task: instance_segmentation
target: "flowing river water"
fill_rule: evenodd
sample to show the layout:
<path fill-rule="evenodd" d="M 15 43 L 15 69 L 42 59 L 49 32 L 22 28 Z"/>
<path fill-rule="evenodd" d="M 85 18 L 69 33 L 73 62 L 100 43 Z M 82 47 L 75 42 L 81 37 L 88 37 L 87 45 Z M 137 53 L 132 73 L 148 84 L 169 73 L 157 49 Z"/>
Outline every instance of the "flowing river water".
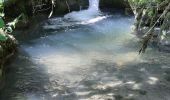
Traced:
<path fill-rule="evenodd" d="M 5 84 L 6 84 L 3 90 L 0 94 L 0 100 L 170 100 L 170 54 L 162 52 L 158 52 L 156 49 L 149 48 L 145 54 L 138 55 L 139 45 L 138 39 L 131 33 L 131 28 L 130 28 L 134 21 L 134 17 L 129 17 L 118 14 L 109 15 L 107 14 L 100 14 L 97 16 L 95 15 L 91 18 L 81 20 L 77 21 L 63 18 L 52 18 L 40 24 L 40 29 L 34 33 L 39 35 L 39 37 L 22 41 L 19 49 L 19 53 L 15 59 L 7 66 L 8 70 L 6 74 Z"/>

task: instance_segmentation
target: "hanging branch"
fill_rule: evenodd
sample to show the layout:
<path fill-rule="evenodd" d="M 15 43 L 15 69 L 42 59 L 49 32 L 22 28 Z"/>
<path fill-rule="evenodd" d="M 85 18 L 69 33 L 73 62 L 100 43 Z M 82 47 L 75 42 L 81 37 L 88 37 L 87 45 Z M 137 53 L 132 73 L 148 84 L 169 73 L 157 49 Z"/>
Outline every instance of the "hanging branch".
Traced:
<path fill-rule="evenodd" d="M 69 12 L 71 12 L 70 7 L 67 1 L 68 0 L 66 0 L 66 4 Z"/>
<path fill-rule="evenodd" d="M 158 9 L 162 9 L 163 8 L 167 5 L 168 5 L 169 1 L 167 0 L 166 0 L 161 3 L 159 5 Z"/>
<path fill-rule="evenodd" d="M 51 11 L 48 17 L 49 18 L 52 16 L 55 5 L 55 4 L 54 0 L 50 0 L 50 5 L 49 7 L 49 2 L 46 0 L 42 1 L 44 0 L 32 0 L 32 10 L 34 15 L 36 11 L 37 12 L 41 12 L 46 11 L 50 9 L 51 9 Z"/>
<path fill-rule="evenodd" d="M 142 46 L 139 51 L 139 55 L 141 53 L 144 53 L 150 40 L 153 36 L 153 32 L 152 31 L 156 25 L 160 20 L 162 18 L 167 14 L 170 9 L 170 2 L 167 7 L 165 9 L 162 14 L 156 21 L 151 28 L 147 31 L 145 35 L 144 34 L 143 42 Z"/>
<path fill-rule="evenodd" d="M 41 1 L 37 1 L 37 2 L 33 0 L 32 0 L 32 4 L 33 14 L 36 12 L 38 12 L 46 10 L 45 8 L 44 10 L 43 7 L 47 5 L 48 4 L 46 4 Z M 47 9 L 48 10 L 48 7 Z"/>
<path fill-rule="evenodd" d="M 54 0 L 51 0 L 51 7 L 52 9 L 48 17 L 49 19 L 52 15 L 54 10 L 55 4 Z"/>

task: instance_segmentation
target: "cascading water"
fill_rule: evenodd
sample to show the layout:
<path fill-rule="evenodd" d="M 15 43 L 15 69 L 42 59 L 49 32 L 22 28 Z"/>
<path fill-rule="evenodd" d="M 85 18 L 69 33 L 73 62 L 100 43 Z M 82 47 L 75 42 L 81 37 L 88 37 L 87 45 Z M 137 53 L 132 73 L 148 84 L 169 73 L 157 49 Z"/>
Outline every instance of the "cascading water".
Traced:
<path fill-rule="evenodd" d="M 89 0 L 89 6 L 88 10 L 90 10 L 97 11 L 98 13 L 99 9 L 99 0 Z"/>
<path fill-rule="evenodd" d="M 75 12 L 75 11 L 68 14 L 64 16 L 64 18 L 73 20 L 78 21 L 82 21 L 89 20 L 96 17 L 100 14 L 99 7 L 99 0 L 89 0 L 89 8 L 87 10 L 83 10 L 78 12 Z"/>
<path fill-rule="evenodd" d="M 65 15 L 63 19 L 63 17 L 61 18 L 54 18 L 49 20 L 49 23 L 52 23 L 50 24 L 48 24 L 43 27 L 44 29 L 49 30 L 53 29 L 57 29 L 61 30 L 61 28 L 66 27 L 70 27 L 82 24 L 84 25 L 85 24 L 90 24 L 95 23 L 104 19 L 108 17 L 106 14 L 106 16 L 101 14 L 100 10 L 99 9 L 99 0 L 89 0 L 89 8 L 85 10 L 78 11 L 74 11 Z M 60 23 L 61 24 L 56 24 L 56 23 Z"/>

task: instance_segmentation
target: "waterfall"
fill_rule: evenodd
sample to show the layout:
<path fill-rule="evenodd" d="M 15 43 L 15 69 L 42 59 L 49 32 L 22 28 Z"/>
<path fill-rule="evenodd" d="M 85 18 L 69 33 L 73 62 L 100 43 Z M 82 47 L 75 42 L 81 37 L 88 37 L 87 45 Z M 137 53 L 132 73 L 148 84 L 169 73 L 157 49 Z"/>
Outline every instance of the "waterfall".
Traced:
<path fill-rule="evenodd" d="M 89 6 L 88 10 L 97 11 L 99 10 L 99 0 L 89 0 Z"/>
<path fill-rule="evenodd" d="M 70 13 L 65 15 L 64 18 L 73 20 L 78 21 L 84 21 L 89 20 L 93 18 L 94 18 L 100 14 L 99 7 L 99 0 L 89 0 L 89 8 L 87 10 L 83 10 L 76 12 L 74 11 Z"/>

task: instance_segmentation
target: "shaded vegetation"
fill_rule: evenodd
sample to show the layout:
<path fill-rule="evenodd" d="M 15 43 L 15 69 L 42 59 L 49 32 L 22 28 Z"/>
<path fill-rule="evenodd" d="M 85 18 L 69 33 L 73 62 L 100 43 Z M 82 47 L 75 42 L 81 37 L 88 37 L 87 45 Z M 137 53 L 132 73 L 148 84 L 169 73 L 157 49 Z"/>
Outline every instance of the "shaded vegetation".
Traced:
<path fill-rule="evenodd" d="M 158 42 L 157 44 L 158 46 L 160 42 L 167 37 L 167 34 L 170 29 L 170 4 L 169 0 L 129 0 L 130 5 L 135 15 L 136 22 L 135 23 L 135 31 L 139 32 L 138 33 L 142 32 L 143 36 L 143 41 L 140 51 L 139 49 L 139 53 L 144 52 L 145 52 L 146 49 L 148 44 L 149 44 L 149 41 L 153 41 L 151 40 L 156 38 L 160 41 L 156 41 Z M 159 28 L 160 31 L 159 32 L 155 32 L 155 28 Z M 144 29 L 145 31 L 145 32 L 143 31 Z"/>
<path fill-rule="evenodd" d="M 4 68 L 3 67 L 4 64 L 6 60 L 12 56 L 16 50 L 17 44 L 17 40 L 13 37 L 11 33 L 13 32 L 13 30 L 21 17 L 23 16 L 22 14 L 11 22 L 8 22 L 6 25 L 4 21 L 5 15 L 4 10 L 4 6 L 3 1 L 0 5 L 1 5 L 0 8 L 1 6 L 0 10 L 1 14 L 0 15 L 0 80 L 2 77 Z"/>

